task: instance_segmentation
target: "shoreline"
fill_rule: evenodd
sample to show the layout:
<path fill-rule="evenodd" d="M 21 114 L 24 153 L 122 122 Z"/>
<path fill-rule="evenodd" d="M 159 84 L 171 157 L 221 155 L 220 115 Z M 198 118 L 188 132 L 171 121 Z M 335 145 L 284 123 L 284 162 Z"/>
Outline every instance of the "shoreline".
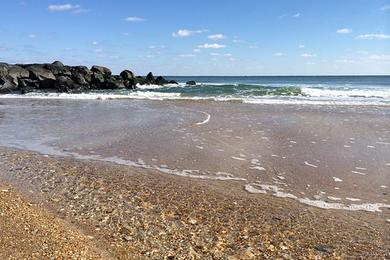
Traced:
<path fill-rule="evenodd" d="M 390 227 L 372 213 L 324 210 L 308 207 L 270 196 L 254 196 L 243 192 L 227 192 L 225 185 L 235 187 L 234 183 L 224 183 L 180 178 L 99 162 L 83 162 L 70 158 L 57 158 L 47 157 L 24 151 L 18 151 L 1 148 L 1 179 L 8 175 L 8 182 L 34 188 L 25 190 L 26 194 L 38 194 L 34 201 L 60 218 L 71 223 L 94 238 L 92 242 L 102 245 L 117 257 L 143 256 L 152 258 L 164 255 L 204 257 L 228 255 L 247 258 L 255 258 L 260 256 L 293 258 L 300 256 L 336 257 L 369 256 L 385 257 L 389 249 L 386 245 L 386 231 Z M 177 249 L 171 252 L 158 246 L 162 242 L 170 249 Z M 146 232 L 146 240 L 137 232 Z M 337 233 L 330 232 L 337 225 Z M 114 243 L 118 245 L 113 248 L 107 245 Z M 316 232 L 310 230 L 314 225 Z M 168 234 L 161 237 L 160 232 Z M 217 234 L 223 237 L 217 239 Z M 211 240 L 207 242 L 207 235 Z M 127 225 L 128 221 L 134 224 Z M 296 222 L 298 215 L 300 220 Z M 151 245 L 148 241 L 154 241 Z"/>
<path fill-rule="evenodd" d="M 61 100 L 68 101 L 66 100 L 83 101 L 116 101 L 124 100 L 135 101 L 139 100 L 150 101 L 185 102 L 207 102 L 214 103 L 214 102 L 250 104 L 255 105 L 274 105 L 297 106 L 326 106 L 349 107 L 381 107 L 386 108 L 390 107 L 390 103 L 367 102 L 363 103 L 359 101 L 325 100 L 304 100 L 294 99 L 290 100 L 271 97 L 260 97 L 252 100 L 248 99 L 240 98 L 210 97 L 190 97 L 182 96 L 178 93 L 165 93 L 161 94 L 154 92 L 143 92 L 139 95 L 134 91 L 130 96 L 119 94 L 89 93 L 76 94 L 60 93 L 37 93 L 31 92 L 30 95 L 8 94 L 0 95 L 0 100 L 39 100 Z"/>

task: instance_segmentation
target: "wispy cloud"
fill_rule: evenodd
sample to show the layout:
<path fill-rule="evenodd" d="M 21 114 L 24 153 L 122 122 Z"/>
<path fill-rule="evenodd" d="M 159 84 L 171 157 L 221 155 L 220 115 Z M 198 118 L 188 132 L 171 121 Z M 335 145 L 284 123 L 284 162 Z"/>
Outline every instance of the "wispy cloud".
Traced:
<path fill-rule="evenodd" d="M 123 19 L 127 22 L 140 22 L 145 21 L 145 19 L 141 17 L 134 16 L 130 16 Z"/>
<path fill-rule="evenodd" d="M 390 5 L 386 5 L 382 7 L 381 6 L 380 10 L 385 11 L 390 10 Z"/>
<path fill-rule="evenodd" d="M 352 32 L 352 30 L 348 28 L 340 28 L 342 29 L 338 29 L 336 32 L 336 33 L 341 34 L 348 34 Z"/>
<path fill-rule="evenodd" d="M 317 57 L 315 56 L 317 55 L 308 53 L 304 53 L 300 55 L 301 57 L 306 58 L 310 58 Z"/>
<path fill-rule="evenodd" d="M 197 55 L 193 54 L 189 53 L 191 54 L 180 54 L 179 57 L 185 58 L 194 57 Z"/>
<path fill-rule="evenodd" d="M 305 45 L 301 44 L 297 46 L 299 47 L 297 48 L 302 48 L 300 49 L 305 48 Z"/>
<path fill-rule="evenodd" d="M 295 18 L 299 18 L 301 15 L 301 13 L 296 13 L 291 17 Z"/>
<path fill-rule="evenodd" d="M 351 64 L 356 63 L 356 61 L 352 59 L 340 59 L 336 60 L 336 63 L 340 63 Z"/>
<path fill-rule="evenodd" d="M 81 8 L 81 6 L 80 5 L 64 4 L 52 4 L 48 6 L 48 10 L 52 12 L 62 12 L 73 11 Z"/>
<path fill-rule="evenodd" d="M 219 49 L 227 47 L 224 45 L 215 43 L 211 44 L 206 43 L 202 45 L 197 46 L 199 47 L 197 48 L 212 49 Z"/>
<path fill-rule="evenodd" d="M 277 52 L 272 55 L 279 57 L 287 55 L 286 54 L 281 52 Z"/>
<path fill-rule="evenodd" d="M 390 35 L 384 34 L 364 34 L 357 36 L 358 39 L 371 40 L 379 40 L 390 39 Z"/>
<path fill-rule="evenodd" d="M 221 34 L 212 34 L 214 35 L 209 35 L 208 38 L 214 40 L 220 40 L 226 38 L 225 35 Z"/>
<path fill-rule="evenodd" d="M 172 35 L 174 37 L 186 37 L 196 34 L 198 34 L 206 32 L 208 30 L 191 30 L 185 29 L 181 29 L 176 32 L 173 32 Z"/>
<path fill-rule="evenodd" d="M 388 54 L 377 54 L 375 55 L 370 55 L 368 58 L 368 59 L 378 61 L 383 61 L 390 62 L 390 55 Z"/>
<path fill-rule="evenodd" d="M 29 33 L 28 38 L 33 39 L 37 38 L 37 35 L 35 34 L 30 34 Z"/>

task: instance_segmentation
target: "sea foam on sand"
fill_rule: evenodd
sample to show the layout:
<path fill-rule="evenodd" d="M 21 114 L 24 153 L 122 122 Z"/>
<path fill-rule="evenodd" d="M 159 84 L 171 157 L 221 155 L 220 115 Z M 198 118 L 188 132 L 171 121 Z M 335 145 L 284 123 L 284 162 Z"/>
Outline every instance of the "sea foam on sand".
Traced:
<path fill-rule="evenodd" d="M 356 211 L 360 210 L 372 212 L 382 212 L 381 208 L 390 208 L 390 204 L 378 203 L 374 203 L 352 204 L 348 205 L 341 203 L 327 202 L 319 199 L 299 198 L 292 194 L 283 192 L 283 189 L 276 186 L 256 183 L 245 184 L 245 190 L 251 193 L 263 194 L 267 194 L 267 191 L 270 191 L 273 196 L 283 198 L 288 198 L 296 200 L 300 203 L 324 209 L 334 209 L 343 210 Z"/>

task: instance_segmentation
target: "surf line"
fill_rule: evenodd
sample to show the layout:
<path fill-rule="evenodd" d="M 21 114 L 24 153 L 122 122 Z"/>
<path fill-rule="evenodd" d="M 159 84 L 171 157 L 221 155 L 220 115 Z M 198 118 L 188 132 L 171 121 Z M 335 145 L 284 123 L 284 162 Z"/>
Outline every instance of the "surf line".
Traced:
<path fill-rule="evenodd" d="M 205 112 L 201 111 L 196 111 L 198 112 L 206 115 L 207 117 L 204 121 L 196 123 L 196 125 L 202 125 L 208 123 L 211 117 L 211 115 Z"/>

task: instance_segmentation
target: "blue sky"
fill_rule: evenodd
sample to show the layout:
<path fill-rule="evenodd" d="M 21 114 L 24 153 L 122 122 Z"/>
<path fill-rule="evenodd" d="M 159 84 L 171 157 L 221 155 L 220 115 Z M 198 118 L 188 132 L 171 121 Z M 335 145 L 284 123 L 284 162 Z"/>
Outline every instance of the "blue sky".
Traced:
<path fill-rule="evenodd" d="M 89 65 L 98 64 L 110 67 L 115 73 L 127 68 L 138 74 L 144 74 L 150 71 L 163 75 L 302 75 L 313 74 L 318 75 L 341 74 L 390 74 L 390 0 L 329 0 L 325 1 L 301 0 L 292 1 L 282 0 L 263 1 L 259 0 L 213 0 L 181 1 L 135 0 L 100 1 L 80 0 L 49 1 L 45 0 L 1 0 L 0 7 L 2 18 L 0 24 L 0 60 L 8 63 L 49 62 L 60 60 L 67 64 L 74 65 L 78 64 Z"/>

